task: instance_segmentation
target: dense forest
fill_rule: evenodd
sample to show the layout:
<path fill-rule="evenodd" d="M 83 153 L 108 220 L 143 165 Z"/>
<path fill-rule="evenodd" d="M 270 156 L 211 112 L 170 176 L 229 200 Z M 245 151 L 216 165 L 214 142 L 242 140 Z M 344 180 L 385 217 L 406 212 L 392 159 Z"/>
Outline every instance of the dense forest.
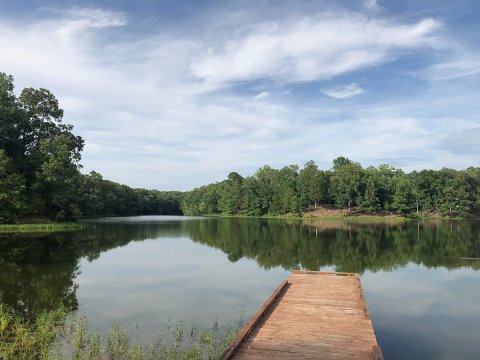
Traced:
<path fill-rule="evenodd" d="M 154 190 L 136 189 L 103 179 L 101 175 L 95 172 L 85 175 L 81 174 L 81 154 L 84 144 L 83 139 L 72 132 L 74 126 L 62 123 L 63 111 L 54 95 L 49 90 L 28 88 L 24 89 L 18 97 L 14 94 L 13 77 L 0 72 L 0 223 L 46 219 L 59 221 L 70 220 L 83 216 L 155 214 L 180 214 L 179 203 L 181 194 L 177 192 L 162 192 Z"/>
<path fill-rule="evenodd" d="M 480 206 L 480 168 L 471 167 L 461 171 L 450 169 L 414 171 L 410 173 L 386 165 L 364 168 L 358 163 L 344 157 L 339 157 L 334 160 L 332 170 L 319 170 L 314 161 L 308 161 L 301 170 L 297 165 L 290 165 L 278 170 L 267 166 L 260 168 L 254 176 L 244 177 L 232 171 L 226 180 L 194 189 L 183 197 L 182 210 L 186 215 L 217 214 L 263 216 L 268 215 L 299 214 L 309 207 L 321 205 L 338 208 L 348 208 L 356 213 L 379 214 L 391 213 L 413 217 L 421 215 L 470 216 L 478 213 Z"/>

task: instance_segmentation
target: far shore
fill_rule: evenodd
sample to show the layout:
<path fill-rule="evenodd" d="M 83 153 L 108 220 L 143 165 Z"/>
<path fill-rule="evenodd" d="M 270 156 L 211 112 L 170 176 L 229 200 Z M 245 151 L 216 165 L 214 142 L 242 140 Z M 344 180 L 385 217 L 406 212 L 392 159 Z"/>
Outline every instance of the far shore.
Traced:
<path fill-rule="evenodd" d="M 230 218 L 274 219 L 291 220 L 299 220 L 311 222 L 320 221 L 360 222 L 387 222 L 396 223 L 415 220 L 420 221 L 443 220 L 480 220 L 480 216 L 460 217 L 454 217 L 444 216 L 437 214 L 429 214 L 421 213 L 418 217 L 415 213 L 412 217 L 383 212 L 373 213 L 365 213 L 354 210 L 349 212 L 348 209 L 315 209 L 315 210 L 297 214 L 292 213 L 280 215 L 269 214 L 260 216 L 255 216 L 243 214 L 237 214 L 233 215 L 225 214 L 204 214 L 199 216 L 207 217 Z M 0 224 L 0 234 L 9 233 L 24 233 L 45 232 L 68 231 L 79 230 L 89 226 L 84 222 L 38 222 L 34 219 L 29 219 L 22 223 L 12 224 Z M 87 219 L 94 219 L 92 216 Z M 81 219 L 86 220 L 87 218 Z"/>
<path fill-rule="evenodd" d="M 69 223 L 33 223 L 11 224 L 0 224 L 0 233 L 17 233 L 40 232 L 68 231 L 75 230 L 79 230 L 85 227 L 85 224 L 67 222 Z"/>

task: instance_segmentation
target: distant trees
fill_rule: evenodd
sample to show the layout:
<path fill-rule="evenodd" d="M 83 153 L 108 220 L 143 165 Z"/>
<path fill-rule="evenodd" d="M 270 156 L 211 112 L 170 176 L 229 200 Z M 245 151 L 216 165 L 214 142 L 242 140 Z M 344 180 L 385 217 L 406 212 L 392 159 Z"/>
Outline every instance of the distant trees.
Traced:
<path fill-rule="evenodd" d="M 74 126 L 63 123 L 63 112 L 55 96 L 49 90 L 28 88 L 23 90 L 18 98 L 14 93 L 13 77 L 0 72 L 0 222 L 10 222 L 31 218 L 47 218 L 60 221 L 73 219 L 80 216 L 110 215 L 159 214 L 179 214 L 180 193 L 135 189 L 103 179 L 100 174 L 82 175 L 80 161 L 84 143 L 83 139 L 72 132 Z"/>
<path fill-rule="evenodd" d="M 119 215 L 118 216 L 158 214 L 169 215 L 181 215 L 180 202 L 182 196 L 182 192 L 167 192 L 154 190 L 140 189 L 136 189 L 104 179 L 99 173 L 92 171 L 89 175 L 84 175 L 79 193 L 81 201 L 79 205 L 80 213 L 90 216 Z"/>
<path fill-rule="evenodd" d="M 307 162 L 301 170 L 296 164 L 277 169 L 266 165 L 257 170 L 254 176 L 244 177 L 233 171 L 224 181 L 200 187 L 186 193 L 136 189 L 107 180 L 95 171 L 83 176 L 80 163 L 84 140 L 73 133 L 73 126 L 63 123 L 63 111 L 54 95 L 46 89 L 25 88 L 18 97 L 14 93 L 13 77 L 0 72 L 0 223 L 33 218 L 46 218 L 59 221 L 74 219 L 81 216 L 156 214 L 184 214 L 188 215 L 217 214 L 260 216 L 265 215 L 298 214 L 308 207 L 323 204 L 369 212 L 387 211 L 405 215 L 424 213 L 435 213 L 464 216 L 480 212 L 480 168 L 471 167 L 461 171 L 450 169 L 415 171 L 407 174 L 388 165 L 363 169 L 360 164 L 345 157 L 335 158 L 331 170 L 320 170 L 314 161 Z"/>
<path fill-rule="evenodd" d="M 253 176 L 242 178 L 238 173 L 231 173 L 227 180 L 195 189 L 185 194 L 182 203 L 182 209 L 185 214 L 240 214 L 258 216 L 267 215 L 298 214 L 308 207 L 320 204 L 328 204 L 341 208 L 356 209 L 367 213 L 390 212 L 408 216 L 422 212 L 427 214 L 436 213 L 447 215 L 467 216 L 480 210 L 480 168 L 470 168 L 461 171 L 449 169 L 443 169 L 438 171 L 424 170 L 407 174 L 386 164 L 375 167 L 362 168 L 360 164 L 344 157 L 334 159 L 331 170 L 319 170 L 314 161 L 307 162 L 302 169 L 295 165 L 287 166 L 279 170 L 266 166 L 260 168 Z"/>

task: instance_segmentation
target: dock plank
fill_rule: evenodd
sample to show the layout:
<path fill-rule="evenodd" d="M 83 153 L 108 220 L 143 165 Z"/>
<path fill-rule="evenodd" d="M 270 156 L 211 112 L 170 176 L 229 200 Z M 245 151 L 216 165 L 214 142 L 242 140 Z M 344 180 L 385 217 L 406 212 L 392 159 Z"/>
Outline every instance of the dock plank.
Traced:
<path fill-rule="evenodd" d="M 294 271 L 286 282 L 282 283 L 263 305 L 220 358 L 221 360 L 234 359 L 248 360 L 277 359 L 329 359 L 333 360 L 354 359 L 383 360 L 380 348 L 378 346 L 358 274 L 346 273 L 328 273 L 304 271 Z"/>

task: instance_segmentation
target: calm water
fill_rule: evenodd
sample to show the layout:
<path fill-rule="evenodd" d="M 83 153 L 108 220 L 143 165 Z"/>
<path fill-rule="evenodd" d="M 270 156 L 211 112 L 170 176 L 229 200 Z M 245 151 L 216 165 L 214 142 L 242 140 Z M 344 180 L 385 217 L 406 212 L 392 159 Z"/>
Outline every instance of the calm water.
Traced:
<path fill-rule="evenodd" d="M 378 340 L 387 359 L 479 359 L 480 350 L 480 222 L 415 222 L 385 224 L 348 223 L 332 221 L 305 222 L 280 220 L 194 218 L 157 216 L 107 219 L 99 220 L 85 230 L 67 233 L 16 235 L 0 235 L 0 290 L 3 300 L 28 317 L 33 317 L 40 311 L 53 308 L 61 301 L 74 310 L 87 314 L 93 326 L 105 331 L 114 320 L 120 320 L 129 329 L 139 327 L 142 334 L 155 334 L 167 320 L 181 319 L 198 327 L 210 327 L 214 316 L 222 321 L 239 319 L 239 310 L 247 317 L 256 310 L 292 269 L 333 270 L 360 273 Z"/>

